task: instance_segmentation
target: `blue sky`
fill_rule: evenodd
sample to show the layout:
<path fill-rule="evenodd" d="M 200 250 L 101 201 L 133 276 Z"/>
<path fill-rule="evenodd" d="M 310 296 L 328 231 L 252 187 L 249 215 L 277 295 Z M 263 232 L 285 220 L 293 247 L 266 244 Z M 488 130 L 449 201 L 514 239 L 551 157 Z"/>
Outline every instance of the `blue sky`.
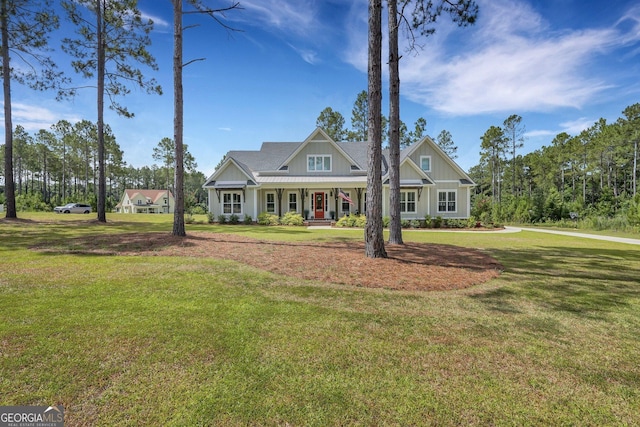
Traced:
<path fill-rule="evenodd" d="M 522 155 L 548 144 L 562 131 L 575 135 L 602 117 L 614 122 L 626 106 L 640 102 L 640 4 L 631 0 L 478 0 L 480 14 L 476 26 L 460 29 L 442 19 L 434 36 L 420 39 L 421 51 L 404 53 L 401 63 L 401 118 L 411 128 L 418 117 L 427 119 L 427 133 L 434 137 L 446 128 L 459 148 L 457 162 L 466 170 L 478 163 L 481 137 L 491 125 L 501 125 L 510 114 L 522 115 L 527 137 Z M 327 106 L 342 113 L 348 127 L 356 95 L 367 87 L 367 2 L 363 0 L 239 0 L 243 9 L 227 13 L 227 23 L 243 32 L 227 32 L 209 18 L 186 16 L 185 25 L 200 24 L 185 32 L 184 60 L 207 58 L 184 68 L 185 142 L 196 159 L 199 170 L 209 175 L 227 150 L 258 149 L 263 141 L 303 141 L 315 128 L 316 117 Z M 155 21 L 152 50 L 160 68 L 158 72 L 142 69 L 161 83 L 165 95 L 149 95 L 137 89 L 120 101 L 136 114 L 133 119 L 120 118 L 110 111 L 106 115 L 129 164 L 138 167 L 152 164 L 151 151 L 163 137 L 173 137 L 172 36 L 172 10 L 168 0 L 139 0 L 140 10 Z M 96 121 L 95 90 L 84 89 L 71 101 L 56 102 L 52 93 L 40 93 L 13 85 L 14 123 L 35 132 L 62 119 Z M 71 59 L 60 52 L 58 33 L 51 41 L 57 63 L 66 69 Z M 70 24 L 63 20 L 63 31 L 70 31 Z M 388 96 L 383 97 L 383 111 L 387 110 Z M 69 70 L 69 74 L 78 82 L 82 81 Z"/>

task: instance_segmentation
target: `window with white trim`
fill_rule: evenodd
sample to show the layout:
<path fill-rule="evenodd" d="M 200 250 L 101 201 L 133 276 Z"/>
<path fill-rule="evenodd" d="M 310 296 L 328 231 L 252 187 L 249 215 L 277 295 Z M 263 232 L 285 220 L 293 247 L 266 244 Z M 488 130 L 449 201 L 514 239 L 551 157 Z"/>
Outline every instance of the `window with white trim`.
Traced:
<path fill-rule="evenodd" d="M 332 160 L 331 155 L 307 155 L 307 172 L 331 172 L 332 168 L 331 166 Z"/>
<path fill-rule="evenodd" d="M 426 172 L 430 172 L 431 170 L 431 156 L 420 156 L 420 166 L 422 170 Z"/>
<path fill-rule="evenodd" d="M 227 192 L 222 194 L 223 204 L 223 214 L 242 214 L 242 193 L 238 192 Z"/>
<path fill-rule="evenodd" d="M 289 193 L 288 197 L 289 207 L 289 211 L 293 212 L 297 212 L 297 193 Z"/>
<path fill-rule="evenodd" d="M 347 201 L 343 199 L 341 199 L 342 203 L 341 204 L 342 211 L 347 213 L 350 212 L 350 203 Z M 344 192 L 345 196 L 350 198 L 350 192 Z"/>
<path fill-rule="evenodd" d="M 269 213 L 274 213 L 276 212 L 276 208 L 275 193 L 266 193 L 266 211 Z"/>
<path fill-rule="evenodd" d="M 416 213 L 416 191 L 400 191 L 400 209 L 401 213 Z"/>
<path fill-rule="evenodd" d="M 438 190 L 438 211 L 443 213 L 448 212 L 457 212 L 457 203 L 456 205 L 457 197 L 457 191 L 453 190 Z"/>

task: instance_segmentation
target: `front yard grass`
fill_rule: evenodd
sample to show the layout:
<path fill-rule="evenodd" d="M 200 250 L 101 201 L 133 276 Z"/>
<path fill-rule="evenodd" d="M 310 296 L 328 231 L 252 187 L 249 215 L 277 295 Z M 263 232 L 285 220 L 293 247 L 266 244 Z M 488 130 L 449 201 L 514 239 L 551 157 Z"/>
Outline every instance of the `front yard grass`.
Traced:
<path fill-rule="evenodd" d="M 465 290 L 442 292 L 407 292 L 360 288 L 294 279 L 264 272 L 235 262 L 196 257 L 133 256 L 49 253 L 30 249 L 41 242 L 107 233 L 170 230 L 172 215 L 110 215 L 108 225 L 98 224 L 85 216 L 26 214 L 23 221 L 0 221 L 0 405 L 65 405 L 66 425 L 300 425 L 639 425 L 640 413 L 640 247 L 629 245 L 537 233 L 435 233 L 407 230 L 403 234 L 406 241 L 452 244 L 486 250 L 506 267 L 500 278 Z M 310 230 L 299 228 L 191 224 L 186 229 L 244 234 L 266 240 L 305 240 L 362 239 L 362 230 Z"/>

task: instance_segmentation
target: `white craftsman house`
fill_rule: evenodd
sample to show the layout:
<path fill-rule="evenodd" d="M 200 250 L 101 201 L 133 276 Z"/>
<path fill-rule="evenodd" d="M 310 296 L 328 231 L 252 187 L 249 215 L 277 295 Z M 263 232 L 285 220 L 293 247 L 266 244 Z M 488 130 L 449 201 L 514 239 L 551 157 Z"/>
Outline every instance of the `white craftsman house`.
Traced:
<path fill-rule="evenodd" d="M 241 219 L 248 214 L 254 221 L 261 212 L 268 212 L 281 216 L 290 211 L 302 214 L 306 219 L 315 220 L 335 219 L 349 213 L 365 213 L 367 176 L 367 142 L 335 142 L 322 129 L 317 128 L 303 142 L 264 142 L 259 151 L 229 151 L 220 167 L 208 178 L 203 186 L 208 191 L 209 201 L 208 209 L 214 216 L 235 214 Z M 446 155 L 430 137 L 425 138 L 402 151 L 400 160 L 401 212 L 402 219 L 422 219 L 426 216 L 461 219 L 470 217 L 470 195 L 475 183 L 450 157 Z M 383 151 L 383 216 L 389 215 L 388 151 Z"/>
<path fill-rule="evenodd" d="M 173 213 L 175 205 L 174 198 L 171 192 L 167 190 L 156 190 L 126 189 L 120 201 L 116 206 L 116 213 Z"/>

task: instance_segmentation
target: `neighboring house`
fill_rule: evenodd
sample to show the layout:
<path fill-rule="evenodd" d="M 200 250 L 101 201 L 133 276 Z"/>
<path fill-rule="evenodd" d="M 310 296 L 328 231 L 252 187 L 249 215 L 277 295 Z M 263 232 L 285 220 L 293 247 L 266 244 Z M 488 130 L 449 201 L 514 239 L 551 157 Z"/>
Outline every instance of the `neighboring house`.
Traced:
<path fill-rule="evenodd" d="M 254 220 L 264 211 L 280 216 L 289 211 L 299 212 L 307 219 L 318 220 L 336 218 L 351 213 L 365 213 L 367 177 L 367 142 L 335 142 L 323 130 L 318 128 L 304 142 L 265 142 L 259 151 L 230 151 L 222 164 L 206 181 L 202 188 L 208 189 L 209 201 L 208 209 L 214 216 L 235 214 L 241 218 L 248 214 Z M 470 195 L 475 184 L 465 172 L 448 156 L 437 145 L 429 136 L 402 151 L 400 160 L 401 212 L 402 219 L 421 219 L 427 216 L 449 218 L 468 218 L 470 214 Z M 383 216 L 389 215 L 388 151 L 384 151 L 382 160 L 383 188 Z"/>
<path fill-rule="evenodd" d="M 116 207 L 116 212 L 121 213 L 173 213 L 175 205 L 174 199 L 172 193 L 167 190 L 152 190 L 126 189 L 120 202 Z"/>

